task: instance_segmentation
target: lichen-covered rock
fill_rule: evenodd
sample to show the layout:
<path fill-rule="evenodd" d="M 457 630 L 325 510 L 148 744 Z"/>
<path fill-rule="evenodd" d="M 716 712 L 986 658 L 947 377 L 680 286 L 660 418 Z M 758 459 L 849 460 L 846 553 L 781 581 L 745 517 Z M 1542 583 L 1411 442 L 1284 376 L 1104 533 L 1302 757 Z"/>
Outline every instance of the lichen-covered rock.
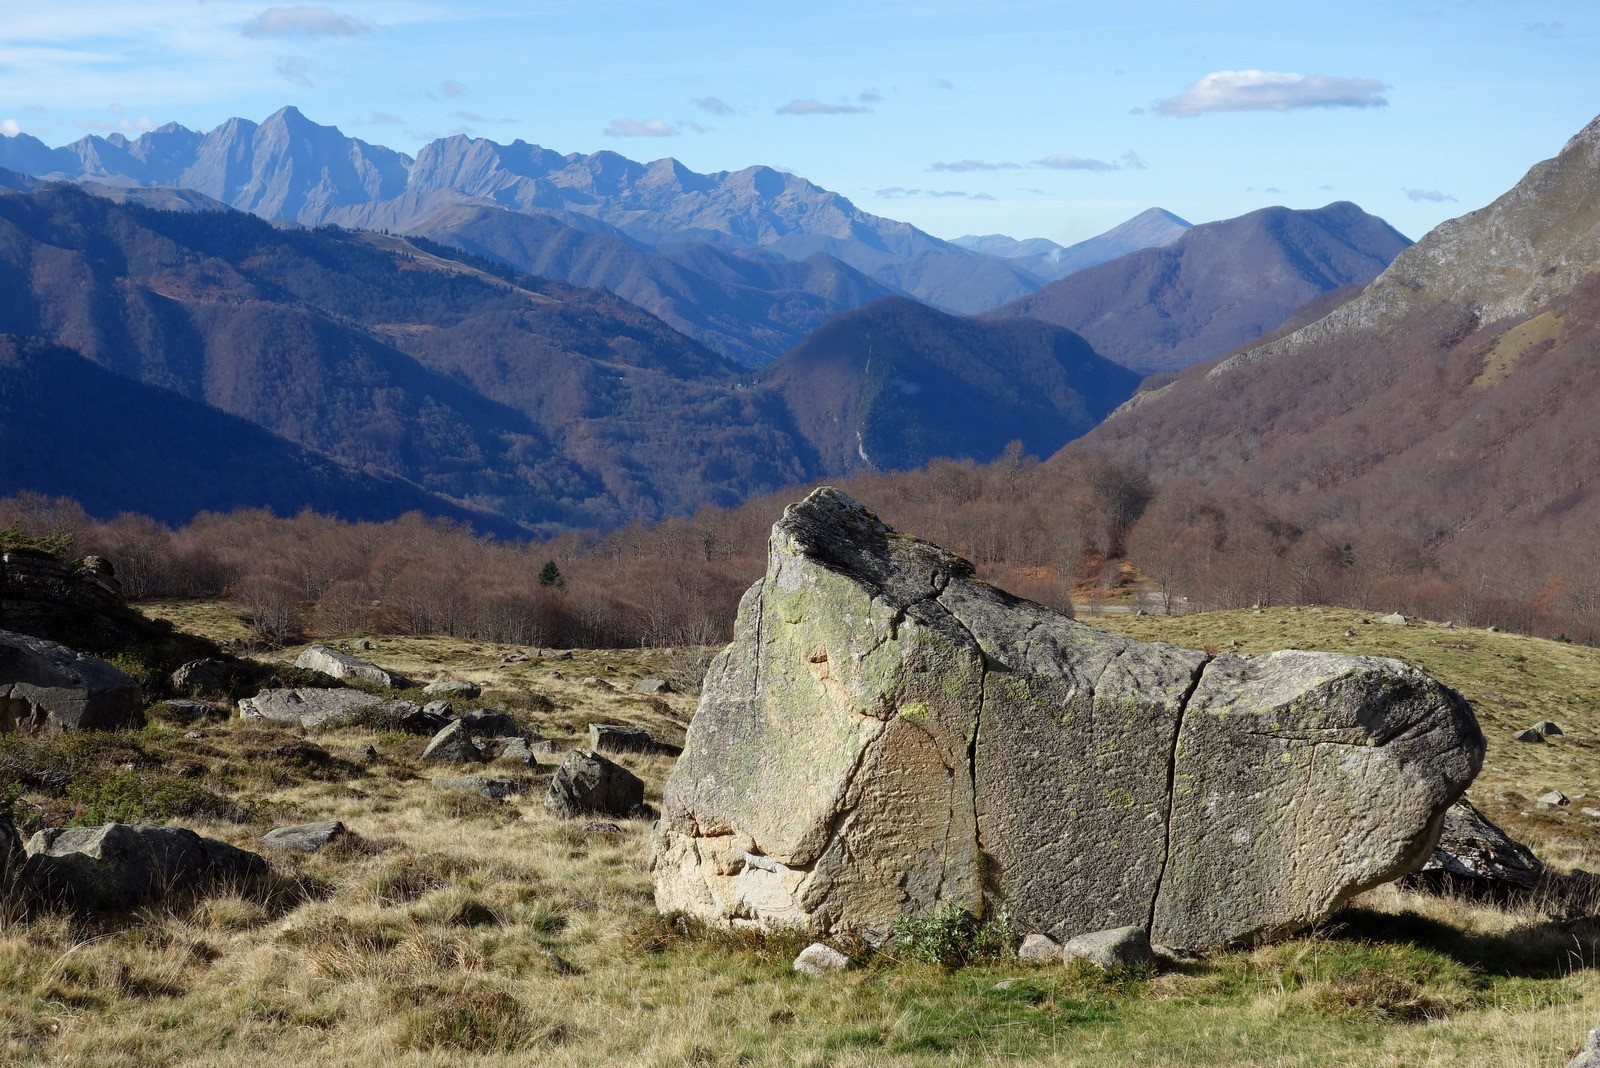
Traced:
<path fill-rule="evenodd" d="M 1102 632 L 973 580 L 970 565 L 940 548 L 897 534 L 837 490 L 823 489 L 787 511 L 773 530 L 767 576 L 742 599 L 733 643 L 713 661 L 651 844 L 658 906 L 731 926 L 802 927 L 821 933 L 884 929 L 902 915 L 932 915 L 951 905 L 981 914 L 1003 905 L 1023 928 L 1062 939 L 1080 932 L 1137 926 L 1168 944 L 1207 945 L 1285 931 L 1314 922 L 1353 894 L 1422 863 L 1447 809 L 1482 764 L 1483 738 L 1462 699 L 1396 661 L 1313 653 L 1218 657 Z"/>
<path fill-rule="evenodd" d="M 1148 933 L 1143 927 L 1131 926 L 1079 935 L 1068 940 L 1061 948 L 1061 957 L 1064 962 L 1081 959 L 1103 969 L 1149 966 L 1155 959 Z"/>
<path fill-rule="evenodd" d="M 849 958 L 842 953 L 822 943 L 813 943 L 802 950 L 793 963 L 793 970 L 800 974 L 817 977 L 833 974 L 846 970 L 849 966 Z"/>
<path fill-rule="evenodd" d="M 431 739 L 421 755 L 420 759 L 432 761 L 445 761 L 463 763 L 479 763 L 487 760 L 484 752 L 478 748 L 462 722 L 455 721 L 443 728 Z"/>
<path fill-rule="evenodd" d="M 459 792 L 476 794 L 490 800 L 500 801 L 521 792 L 522 787 L 519 781 L 513 779 L 477 775 L 473 776 L 438 776 L 431 781 L 434 789 L 450 792 Z"/>
<path fill-rule="evenodd" d="M 465 700 L 476 699 L 481 695 L 481 687 L 477 684 L 469 681 L 455 680 L 440 680 L 430 684 L 422 689 L 425 696 L 439 698 L 457 698 Z"/>
<path fill-rule="evenodd" d="M 296 666 L 303 669 L 318 671 L 338 679 L 362 681 L 393 689 L 404 689 L 414 685 L 408 679 L 368 661 L 317 643 L 302 651 L 295 661 Z"/>
<path fill-rule="evenodd" d="M 648 753 L 657 750 L 657 743 L 648 730 L 632 725 L 591 723 L 588 728 L 590 749 L 597 752 L 620 753 L 627 752 Z"/>
<path fill-rule="evenodd" d="M 1406 884 L 1419 889 L 1500 900 L 1534 890 L 1544 876 L 1545 867 L 1528 847 L 1514 840 L 1464 798 L 1451 807 L 1446 814 L 1440 838 L 1431 855 L 1417 872 L 1407 877 Z"/>
<path fill-rule="evenodd" d="M 241 719 L 257 719 L 296 724 L 308 728 L 337 725 L 349 722 L 364 714 L 368 714 L 384 703 L 379 697 L 354 689 L 295 688 L 291 689 L 269 689 L 238 702 Z"/>
<path fill-rule="evenodd" d="M 317 852 L 336 838 L 348 833 L 346 826 L 338 819 L 276 828 L 261 836 L 262 845 L 270 848 L 309 853 Z"/>
<path fill-rule="evenodd" d="M 175 692 L 182 694 L 191 693 L 211 694 L 225 692 L 229 684 L 232 669 L 228 662 L 217 658 L 205 658 L 185 663 L 171 673 L 170 682 Z"/>
<path fill-rule="evenodd" d="M 134 679 L 109 664 L 57 643 L 0 629 L 0 733 L 35 733 L 74 730 L 106 730 L 143 727 L 145 721 L 140 687 Z"/>
<path fill-rule="evenodd" d="M 147 825 L 108 824 L 103 826 L 40 830 L 27 842 L 23 873 L 24 899 L 49 903 L 60 902 L 82 910 L 121 910 L 177 892 L 202 891 L 219 885 L 230 886 L 264 874 L 268 868 L 260 856 L 182 828 Z"/>
<path fill-rule="evenodd" d="M 547 808 L 557 815 L 565 817 L 593 815 L 617 818 L 630 816 L 644 803 L 644 782 L 631 772 L 601 755 L 587 750 L 572 751 L 552 776 L 546 803 Z"/>
<path fill-rule="evenodd" d="M 1034 933 L 1026 936 L 1016 952 L 1019 959 L 1037 962 L 1060 962 L 1062 958 L 1062 946 L 1053 939 L 1046 935 Z"/>

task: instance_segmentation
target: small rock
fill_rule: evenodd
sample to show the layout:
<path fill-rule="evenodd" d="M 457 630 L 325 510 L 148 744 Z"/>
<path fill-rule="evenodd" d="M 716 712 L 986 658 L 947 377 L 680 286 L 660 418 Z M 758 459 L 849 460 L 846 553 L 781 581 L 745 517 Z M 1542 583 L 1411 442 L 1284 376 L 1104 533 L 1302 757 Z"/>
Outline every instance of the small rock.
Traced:
<path fill-rule="evenodd" d="M 1036 933 L 1025 936 L 1017 953 L 1018 959 L 1033 961 L 1058 961 L 1062 959 L 1062 946 L 1046 935 Z"/>
<path fill-rule="evenodd" d="M 648 753 L 657 750 L 657 744 L 648 731 L 632 725 L 591 723 L 589 727 L 589 748 L 597 752 L 618 753 L 629 752 Z"/>
<path fill-rule="evenodd" d="M 1569 805 L 1570 801 L 1564 794 L 1556 790 L 1551 790 L 1537 799 L 1537 804 L 1542 808 L 1563 807 Z"/>
<path fill-rule="evenodd" d="M 613 834 L 623 834 L 623 829 L 618 824 L 605 821 L 590 821 L 580 825 L 579 830 L 586 833 Z"/>
<path fill-rule="evenodd" d="M 498 761 L 515 763 L 531 767 L 536 766 L 532 750 L 527 740 L 519 737 L 513 737 L 505 740 L 495 758 Z"/>
<path fill-rule="evenodd" d="M 392 720 L 391 726 L 406 733 L 431 736 L 448 726 L 453 720 L 448 702 L 433 702 L 421 707 L 409 701 L 392 701 L 387 707 L 387 714 Z M 437 709 L 437 705 L 444 705 L 443 710 Z"/>
<path fill-rule="evenodd" d="M 1486 628 L 1486 633 L 1498 633 L 1498 627 L 1491 625 Z"/>
<path fill-rule="evenodd" d="M 671 683 L 664 679 L 653 676 L 647 676 L 636 682 L 633 687 L 633 692 L 648 694 L 665 694 L 674 692 Z"/>
<path fill-rule="evenodd" d="M 843 971 L 849 966 L 849 959 L 842 953 L 822 943 L 813 943 L 807 947 L 798 955 L 793 964 L 794 970 L 798 973 L 810 976 L 823 976 Z"/>
<path fill-rule="evenodd" d="M 438 790 L 475 793 L 489 799 L 499 801 L 522 791 L 519 781 L 507 778 L 496 778 L 485 776 L 440 776 L 432 779 L 432 786 Z"/>
<path fill-rule="evenodd" d="M 1445 629 L 1454 629 L 1454 625 L 1453 621 L 1446 621 L 1444 625 Z"/>
<path fill-rule="evenodd" d="M 484 755 L 477 747 L 463 724 L 457 721 L 440 730 L 430 741 L 421 756 L 423 760 L 453 761 L 463 763 L 480 762 L 484 761 Z"/>
<path fill-rule="evenodd" d="M 518 726 L 505 712 L 493 709 L 477 709 L 464 713 L 461 717 L 461 721 L 469 733 L 478 738 L 502 738 L 516 736 L 519 732 Z"/>
<path fill-rule="evenodd" d="M 529 748 L 534 752 L 554 755 L 562 752 L 565 746 L 552 739 L 533 739 L 528 742 Z"/>
<path fill-rule="evenodd" d="M 1590 1031 L 1582 1049 L 1576 1057 L 1568 1063 L 1567 1068 L 1600 1068 L 1600 1027 Z"/>
<path fill-rule="evenodd" d="M 1531 728 L 1547 738 L 1554 737 L 1563 736 L 1563 732 L 1559 726 L 1553 722 L 1549 721 L 1543 721 L 1536 724 Z"/>
<path fill-rule="evenodd" d="M 430 684 L 423 689 L 424 695 L 430 697 L 457 698 L 465 700 L 477 699 L 481 694 L 481 687 L 477 684 L 469 681 L 449 680 L 440 680 Z"/>
<path fill-rule="evenodd" d="M 1008 979 L 997 982 L 991 986 L 990 990 L 999 991 L 1004 991 L 1009 990 L 1016 984 L 1017 980 L 1013 979 Z"/>
<path fill-rule="evenodd" d="M 1062 960 L 1084 959 L 1103 969 L 1127 966 L 1147 965 L 1153 962 L 1154 957 L 1147 931 L 1143 928 L 1129 926 L 1080 935 L 1067 941 L 1062 948 Z"/>
<path fill-rule="evenodd" d="M 1384 624 L 1391 625 L 1404 626 L 1408 625 L 1408 619 L 1402 613 L 1392 613 L 1387 615 L 1380 617 L 1379 622 Z"/>
<path fill-rule="evenodd" d="M 198 740 L 204 736 L 198 731 L 187 731 L 183 737 L 188 740 Z"/>
<path fill-rule="evenodd" d="M 1343 632 L 1343 636 L 1347 638 L 1354 638 L 1354 631 L 1348 628 Z"/>
<path fill-rule="evenodd" d="M 364 754 L 365 760 L 372 761 L 378 759 L 379 753 L 373 744 L 369 744 L 366 748 Z"/>
<path fill-rule="evenodd" d="M 1580 810 L 1582 814 L 1591 818 L 1600 818 L 1600 808 L 1587 807 Z"/>
<path fill-rule="evenodd" d="M 228 717 L 227 710 L 218 705 L 202 701 L 182 699 L 173 699 L 162 703 L 166 718 L 181 723 L 191 723 L 209 720 L 222 720 Z"/>
<path fill-rule="evenodd" d="M 559 680 L 565 678 L 562 672 L 553 670 L 547 673 L 547 677 L 552 679 Z"/>
<path fill-rule="evenodd" d="M 307 647 L 295 660 L 296 666 L 303 669 L 318 671 L 336 678 L 360 680 L 393 689 L 405 689 L 412 685 L 411 681 L 400 675 L 382 668 L 371 662 L 350 655 L 320 644 Z"/>
<path fill-rule="evenodd" d="M 580 974 L 580 970 L 553 951 L 541 947 L 538 952 L 550 965 L 557 974 L 567 976 Z"/>
<path fill-rule="evenodd" d="M 1545 741 L 1545 736 L 1540 732 L 1533 728 L 1527 728 L 1513 734 L 1513 740 L 1520 742 L 1528 743 L 1543 744 Z"/>
<path fill-rule="evenodd" d="M 614 689 L 610 683 L 593 676 L 587 676 L 580 679 L 580 684 L 587 687 L 606 690 L 610 690 Z"/>
<path fill-rule="evenodd" d="M 548 653 L 555 659 L 564 661 L 573 659 L 573 653 L 569 650 L 557 652 Z"/>
<path fill-rule="evenodd" d="M 1151 947 L 1153 955 L 1159 960 L 1175 964 L 1194 963 L 1204 960 L 1204 956 L 1197 951 L 1187 948 L 1156 944 Z"/>
<path fill-rule="evenodd" d="M 448 700 L 437 699 L 423 704 L 420 710 L 425 716 L 436 717 L 446 720 L 454 718 L 455 714 L 452 703 Z"/>
<path fill-rule="evenodd" d="M 335 838 L 346 833 L 346 828 L 342 821 L 333 820 L 276 828 L 261 836 L 261 843 L 269 848 L 293 850 L 308 853 L 316 852 Z"/>

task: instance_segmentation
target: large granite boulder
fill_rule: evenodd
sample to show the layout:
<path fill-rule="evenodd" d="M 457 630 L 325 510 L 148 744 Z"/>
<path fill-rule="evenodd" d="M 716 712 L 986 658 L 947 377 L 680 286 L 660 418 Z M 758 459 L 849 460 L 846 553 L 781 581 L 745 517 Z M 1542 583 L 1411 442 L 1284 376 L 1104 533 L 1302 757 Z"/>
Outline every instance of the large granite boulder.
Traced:
<path fill-rule="evenodd" d="M 1395 660 L 1300 652 L 1219 657 L 1100 631 L 977 582 L 968 563 L 937 547 L 897 534 L 843 494 L 824 488 L 787 511 L 772 532 L 768 573 L 741 601 L 734 641 L 713 663 L 682 755 L 668 784 L 652 848 L 658 906 L 729 926 L 804 927 L 818 933 L 883 931 L 902 915 L 932 915 L 951 905 L 980 914 L 1004 906 L 1023 929 L 1063 941 L 1084 933 L 1137 925 L 1168 946 L 1212 945 L 1288 932 L 1323 918 L 1354 894 L 1416 868 L 1431 852 L 1445 812 L 1478 773 L 1485 743 L 1470 710 L 1458 695 Z"/>
<path fill-rule="evenodd" d="M 553 813 L 562 817 L 592 815 L 622 818 L 634 814 L 644 803 L 644 782 L 627 769 L 590 750 L 574 750 L 552 776 L 545 806 Z"/>
<path fill-rule="evenodd" d="M 134 679 L 109 664 L 56 643 L 0 629 L 0 733 L 33 733 L 91 729 L 141 728 L 145 723 L 140 686 Z"/>
<path fill-rule="evenodd" d="M 409 679 L 381 667 L 371 662 L 336 650 L 324 645 L 315 644 L 302 651 L 295 661 L 296 667 L 317 671 L 342 680 L 361 681 L 392 689 L 406 689 L 414 685 Z"/>
<path fill-rule="evenodd" d="M 177 892 L 203 891 L 216 886 L 232 886 L 267 873 L 267 863 L 257 855 L 182 828 L 147 825 L 108 824 L 104 826 L 39 830 L 26 844 L 27 859 L 23 867 L 24 896 L 31 900 L 63 903 L 82 910 L 121 910 Z"/>

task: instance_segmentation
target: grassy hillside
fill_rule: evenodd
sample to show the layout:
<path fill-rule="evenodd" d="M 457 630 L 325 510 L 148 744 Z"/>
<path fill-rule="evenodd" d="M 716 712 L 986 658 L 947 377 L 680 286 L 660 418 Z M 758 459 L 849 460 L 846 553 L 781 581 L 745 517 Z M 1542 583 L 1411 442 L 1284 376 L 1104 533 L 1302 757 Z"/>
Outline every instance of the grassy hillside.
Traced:
<path fill-rule="evenodd" d="M 134 735 L 61 741 L 0 740 L 0 775 L 70 747 L 75 776 L 101 785 L 65 798 L 30 786 L 21 804 L 79 817 L 168 818 L 161 805 L 187 807 L 176 821 L 249 848 L 263 830 L 286 823 L 339 817 L 356 836 L 313 857 L 274 857 L 270 884 L 91 925 L 55 918 L 0 917 L 0 1063 L 228 1065 L 592 1065 L 930 1065 L 1004 1063 L 1075 1066 L 1459 1066 L 1560 1068 L 1600 1015 L 1594 924 L 1554 924 L 1537 915 L 1377 890 L 1324 930 L 1273 946 L 1222 954 L 1148 975 L 1109 976 L 995 960 L 951 972 L 885 951 L 835 979 L 805 980 L 788 967 L 804 940 L 708 934 L 657 916 L 651 902 L 644 821 L 621 821 L 621 834 L 596 833 L 548 817 L 541 803 L 550 768 L 490 771 L 525 780 L 525 794 L 506 803 L 457 799 L 432 790 L 419 739 L 350 728 L 309 734 L 227 722 L 198 730 L 158 724 Z M 1476 631 L 1362 624 L 1352 612 L 1277 610 L 1174 618 L 1105 617 L 1106 624 L 1151 637 L 1251 652 L 1292 645 L 1405 655 L 1464 691 L 1480 710 L 1490 741 L 1489 767 L 1474 796 L 1498 815 L 1494 796 L 1585 789 L 1581 763 L 1600 720 L 1593 687 L 1600 652 Z M 537 733 L 575 743 L 588 721 L 637 722 L 674 741 L 692 713 L 692 695 L 647 698 L 627 692 L 633 678 L 695 661 L 688 651 L 576 651 L 571 660 L 502 661 L 512 648 L 442 639 L 374 637 L 364 654 L 424 681 L 446 674 L 482 681 L 485 703 L 509 708 Z M 1516 828 L 1576 863 L 1590 846 L 1580 815 L 1516 817 Z M 239 637 L 217 605 L 178 604 L 145 609 L 221 639 Z M 1566 743 L 1514 749 L 1508 730 L 1548 716 L 1570 731 Z M 625 757 L 658 802 L 670 757 Z M 207 794 L 235 804 L 179 804 Z"/>

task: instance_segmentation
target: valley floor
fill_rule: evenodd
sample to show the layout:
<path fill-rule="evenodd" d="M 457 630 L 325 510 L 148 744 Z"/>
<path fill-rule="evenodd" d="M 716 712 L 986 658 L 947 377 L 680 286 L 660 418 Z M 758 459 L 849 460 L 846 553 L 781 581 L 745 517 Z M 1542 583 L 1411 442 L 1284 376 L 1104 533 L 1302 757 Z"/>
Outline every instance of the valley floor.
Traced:
<path fill-rule="evenodd" d="M 620 832 L 589 830 L 544 811 L 551 756 L 538 768 L 490 769 L 523 781 L 523 794 L 500 803 L 434 790 L 418 738 L 354 728 L 308 733 L 230 721 L 197 730 L 158 723 L 130 736 L 48 743 L 3 739 L 0 761 L 29 759 L 24 747 L 57 744 L 63 759 L 95 760 L 94 745 L 115 750 L 118 769 L 96 794 L 76 796 L 79 817 L 127 817 L 210 796 L 235 807 L 195 804 L 177 822 L 248 848 L 272 825 L 339 818 L 355 833 L 315 855 L 275 856 L 268 884 L 89 925 L 59 917 L 0 916 L 0 1064 L 252 1066 L 311 1065 L 840 1065 L 1001 1063 L 1086 1066 L 1461 1066 L 1561 1068 L 1600 1019 L 1599 922 L 1553 923 L 1531 908 L 1504 910 L 1380 888 L 1321 930 L 1280 944 L 1220 954 L 1143 977 L 996 962 L 950 971 L 882 952 L 834 978 L 805 979 L 789 967 L 804 939 L 710 934 L 656 915 L 646 859 L 647 821 L 618 821 Z M 1557 864 L 1593 866 L 1595 821 L 1576 811 L 1538 812 L 1527 799 L 1555 786 L 1570 794 L 1599 793 L 1600 651 L 1420 623 L 1389 627 L 1340 610 L 1273 610 L 1170 618 L 1123 615 L 1093 622 L 1177 643 L 1247 651 L 1296 646 L 1403 655 L 1469 695 L 1489 737 L 1489 764 L 1472 797 Z M 688 651 L 577 651 L 571 660 L 503 661 L 513 649 L 436 639 L 375 637 L 364 655 L 423 680 L 445 674 L 482 682 L 485 703 L 509 708 L 539 734 L 577 745 L 588 722 L 632 722 L 679 742 L 695 699 L 632 694 L 632 680 L 693 659 Z M 145 611 L 224 638 L 227 616 L 206 605 L 163 605 Z M 670 756 L 619 757 L 648 783 L 647 801 L 658 804 Z M 1556 720 L 1568 735 L 1549 746 L 1518 746 L 1508 732 L 1542 718 Z M 24 794 L 60 819 L 62 799 Z"/>

